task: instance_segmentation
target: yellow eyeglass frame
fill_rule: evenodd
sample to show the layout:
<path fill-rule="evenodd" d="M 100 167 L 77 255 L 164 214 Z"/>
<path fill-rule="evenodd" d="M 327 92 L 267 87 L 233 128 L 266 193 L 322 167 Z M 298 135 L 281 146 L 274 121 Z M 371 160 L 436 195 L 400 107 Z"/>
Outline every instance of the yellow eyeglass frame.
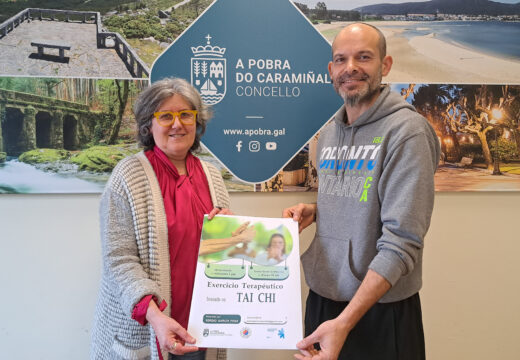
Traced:
<path fill-rule="evenodd" d="M 169 127 L 173 125 L 176 119 L 180 119 L 178 120 L 184 125 L 192 125 L 196 123 L 196 120 L 198 112 L 197 110 L 183 110 L 176 112 L 170 111 L 166 111 L 154 112 L 154 117 L 156 118 L 157 122 L 160 126 L 167 127 Z M 170 114 L 174 117 L 173 118 L 170 123 L 162 123 L 160 119 L 161 115 L 165 115 L 163 114 Z M 183 119 L 181 115 L 187 113 L 194 115 L 191 119 Z"/>

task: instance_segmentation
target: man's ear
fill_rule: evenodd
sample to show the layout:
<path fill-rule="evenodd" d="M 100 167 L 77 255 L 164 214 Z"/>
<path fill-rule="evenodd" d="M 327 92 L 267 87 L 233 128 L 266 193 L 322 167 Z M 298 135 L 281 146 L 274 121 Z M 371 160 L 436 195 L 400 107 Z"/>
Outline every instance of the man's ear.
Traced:
<path fill-rule="evenodd" d="M 331 80 L 331 82 L 333 82 L 332 77 L 332 71 L 331 69 L 333 64 L 331 60 L 328 65 L 328 68 L 329 76 Z"/>
<path fill-rule="evenodd" d="M 393 60 L 391 56 L 387 55 L 383 58 L 382 63 L 382 76 L 386 76 L 390 72 L 393 62 Z"/>

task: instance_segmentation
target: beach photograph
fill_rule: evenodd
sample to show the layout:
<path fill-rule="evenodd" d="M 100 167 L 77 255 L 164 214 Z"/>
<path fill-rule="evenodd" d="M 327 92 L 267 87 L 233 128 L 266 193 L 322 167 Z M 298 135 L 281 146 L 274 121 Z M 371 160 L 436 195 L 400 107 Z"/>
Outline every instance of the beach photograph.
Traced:
<path fill-rule="evenodd" d="M 377 27 L 384 33 L 387 40 L 387 53 L 392 56 L 394 61 L 392 71 L 384 80 L 388 82 L 455 83 L 481 84 L 520 83 L 520 29 L 520 5 L 517 0 L 501 1 L 484 1 L 478 2 L 463 0 L 444 1 L 440 0 L 426 1 L 339 1 L 329 0 L 318 2 L 306 0 L 295 2 L 316 28 L 328 41 L 332 42 L 336 34 L 345 26 L 354 21 L 365 21 Z"/>

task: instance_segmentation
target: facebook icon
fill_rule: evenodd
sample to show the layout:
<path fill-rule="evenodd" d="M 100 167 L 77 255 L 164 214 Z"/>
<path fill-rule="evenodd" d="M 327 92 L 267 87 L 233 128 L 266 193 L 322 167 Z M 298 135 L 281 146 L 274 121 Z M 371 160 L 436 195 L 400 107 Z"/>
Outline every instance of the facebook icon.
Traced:
<path fill-rule="evenodd" d="M 242 145 L 242 141 L 240 140 L 239 140 L 236 145 L 237 151 L 240 152 L 241 150 Z"/>

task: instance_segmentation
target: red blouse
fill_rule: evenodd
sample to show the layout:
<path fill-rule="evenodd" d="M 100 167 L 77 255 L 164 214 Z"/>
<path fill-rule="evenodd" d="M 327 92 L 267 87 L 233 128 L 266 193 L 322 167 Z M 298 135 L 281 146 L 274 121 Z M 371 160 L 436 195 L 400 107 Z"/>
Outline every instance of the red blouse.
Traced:
<path fill-rule="evenodd" d="M 185 328 L 187 327 L 194 283 L 195 273 L 199 249 L 201 229 L 204 215 L 210 212 L 213 207 L 208 183 L 199 159 L 188 152 L 186 160 L 186 175 L 179 175 L 176 168 L 156 145 L 152 150 L 146 151 L 145 154 L 152 166 L 156 174 L 163 198 L 167 221 L 170 262 L 171 284 L 171 317 Z M 152 297 L 147 295 L 136 305 L 131 317 L 143 325 L 146 324 L 146 312 Z M 162 303 L 159 306 L 162 311 L 166 305 Z"/>

